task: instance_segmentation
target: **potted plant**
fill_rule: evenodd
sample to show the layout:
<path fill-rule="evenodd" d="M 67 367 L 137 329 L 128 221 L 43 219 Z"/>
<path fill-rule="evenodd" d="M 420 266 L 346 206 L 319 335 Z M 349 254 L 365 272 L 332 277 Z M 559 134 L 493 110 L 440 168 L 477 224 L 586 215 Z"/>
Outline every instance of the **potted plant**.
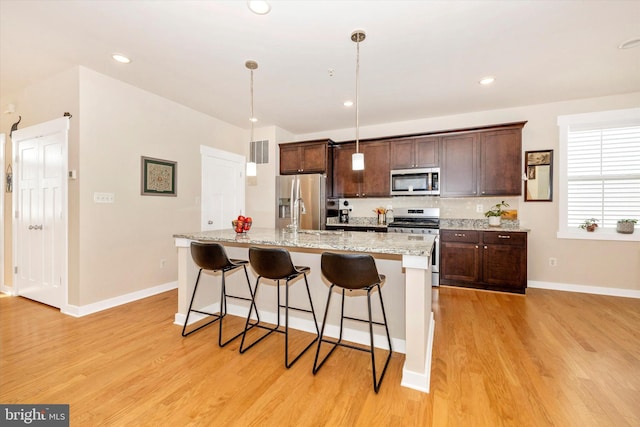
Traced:
<path fill-rule="evenodd" d="M 492 207 L 483 215 L 489 219 L 489 226 L 500 226 L 501 222 L 501 216 L 507 211 L 501 208 L 510 206 L 503 201 L 502 201 Z"/>
<path fill-rule="evenodd" d="M 618 233 L 627 234 L 631 234 L 634 232 L 634 228 L 635 222 L 636 224 L 638 220 L 634 219 L 622 219 L 617 222 L 617 226 L 616 230 Z"/>
<path fill-rule="evenodd" d="M 579 228 L 584 229 L 589 232 L 593 232 L 598 226 L 597 224 L 598 220 L 594 218 L 592 218 L 584 221 L 579 227 Z"/>

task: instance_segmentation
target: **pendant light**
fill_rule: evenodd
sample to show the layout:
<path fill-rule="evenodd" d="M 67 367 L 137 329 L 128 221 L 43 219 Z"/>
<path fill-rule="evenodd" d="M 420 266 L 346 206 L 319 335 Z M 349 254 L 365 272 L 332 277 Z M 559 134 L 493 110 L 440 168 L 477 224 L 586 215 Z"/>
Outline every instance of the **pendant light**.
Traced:
<path fill-rule="evenodd" d="M 352 170 L 364 170 L 365 167 L 364 162 L 364 154 L 359 152 L 359 59 L 360 55 L 359 50 L 360 42 L 364 41 L 367 34 L 362 30 L 355 30 L 351 35 L 351 40 L 356 43 L 357 49 L 356 74 L 356 148 L 356 152 L 352 156 Z"/>
<path fill-rule="evenodd" d="M 258 68 L 258 63 L 252 60 L 248 60 L 245 64 L 246 68 L 250 70 L 251 79 L 250 82 L 250 97 L 251 101 L 250 116 L 251 125 L 250 138 L 250 157 L 247 163 L 246 168 L 246 176 L 257 176 L 257 165 L 252 157 L 251 152 L 253 144 L 254 134 L 254 124 L 257 120 L 254 115 L 254 100 L 253 77 L 253 71 Z"/>

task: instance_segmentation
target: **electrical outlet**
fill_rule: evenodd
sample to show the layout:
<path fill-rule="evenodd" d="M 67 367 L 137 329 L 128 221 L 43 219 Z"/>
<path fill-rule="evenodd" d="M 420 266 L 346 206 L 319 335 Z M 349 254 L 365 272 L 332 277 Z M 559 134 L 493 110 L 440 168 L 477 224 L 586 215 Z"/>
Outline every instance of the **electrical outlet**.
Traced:
<path fill-rule="evenodd" d="M 483 206 L 482 204 L 477 204 L 476 207 L 476 212 L 478 213 L 482 213 L 484 211 Z"/>
<path fill-rule="evenodd" d="M 549 266 L 554 267 L 558 266 L 557 265 L 557 258 L 553 257 L 550 257 L 548 263 L 549 261 Z"/>

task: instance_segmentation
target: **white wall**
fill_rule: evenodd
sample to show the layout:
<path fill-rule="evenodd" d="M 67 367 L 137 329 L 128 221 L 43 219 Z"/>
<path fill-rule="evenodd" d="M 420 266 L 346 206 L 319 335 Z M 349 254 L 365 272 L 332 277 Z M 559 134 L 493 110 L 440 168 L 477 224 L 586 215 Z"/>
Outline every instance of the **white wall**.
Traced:
<path fill-rule="evenodd" d="M 294 135 L 278 127 L 273 126 L 254 130 L 254 140 L 269 140 L 269 162 L 266 164 L 257 164 L 257 177 L 247 177 L 246 200 L 246 214 L 252 217 L 254 227 L 274 227 L 275 223 L 275 176 L 279 174 L 279 153 L 278 144 L 282 142 L 289 142 L 295 139 Z M 247 134 L 247 141 L 250 139 Z"/>
<path fill-rule="evenodd" d="M 200 226 L 200 146 L 204 145 L 244 155 L 246 150 L 243 130 L 117 80 L 105 76 L 85 68 L 80 69 L 80 148 L 78 176 L 79 188 L 79 271 L 80 293 L 77 304 L 82 305 L 173 281 L 177 279 L 177 258 L 172 235 L 177 232 L 198 230 Z M 177 161 L 177 197 L 140 196 L 140 168 L 141 156 Z M 93 192 L 115 193 L 115 204 L 98 204 L 93 202 Z M 161 260 L 166 260 L 162 269 Z"/>
<path fill-rule="evenodd" d="M 529 280 L 546 284 L 563 284 L 640 290 L 640 244 L 636 242 L 625 242 L 576 240 L 564 240 L 556 238 L 558 227 L 558 169 L 556 163 L 554 173 L 554 199 L 552 203 L 525 203 L 522 197 L 505 200 L 519 210 L 519 218 L 522 226 L 529 228 L 528 275 Z M 531 150 L 554 149 L 557 162 L 558 138 L 557 116 L 562 115 L 635 107 L 640 106 L 640 92 L 621 95 L 487 111 L 362 127 L 359 132 L 362 139 L 521 121 L 528 120 L 523 130 L 523 151 Z M 475 213 L 475 205 L 481 203 L 486 207 L 497 202 L 495 198 L 436 199 L 432 198 L 393 198 L 356 201 L 354 211 L 355 216 L 373 216 L 372 208 L 390 203 L 397 207 L 415 203 L 421 206 L 440 206 L 444 217 L 482 218 L 482 214 Z M 296 136 L 298 141 L 328 138 L 338 141 L 354 140 L 354 129 L 339 129 Z M 557 267 L 549 267 L 548 257 L 555 257 L 558 261 Z M 365 117 L 360 120 L 367 122 Z"/>

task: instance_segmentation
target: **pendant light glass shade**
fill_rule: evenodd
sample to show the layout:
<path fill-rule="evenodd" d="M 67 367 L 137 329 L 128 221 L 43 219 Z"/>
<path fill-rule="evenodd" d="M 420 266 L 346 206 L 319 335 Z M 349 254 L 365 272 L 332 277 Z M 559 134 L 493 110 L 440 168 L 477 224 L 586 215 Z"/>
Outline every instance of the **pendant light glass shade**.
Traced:
<path fill-rule="evenodd" d="M 245 64 L 246 68 L 250 70 L 251 76 L 250 85 L 251 111 L 250 119 L 251 123 L 250 142 L 250 151 L 251 153 L 251 147 L 254 137 L 254 124 L 255 120 L 254 111 L 254 101 L 253 78 L 253 71 L 258 68 L 257 62 L 251 60 L 247 60 Z M 246 165 L 246 176 L 257 176 L 257 165 L 250 154 L 250 159 Z"/>
<path fill-rule="evenodd" d="M 246 175 L 249 176 L 257 176 L 257 164 L 254 162 L 247 162 L 246 167 Z"/>
<path fill-rule="evenodd" d="M 356 171 L 359 170 L 364 170 L 365 167 L 364 162 L 364 154 L 359 152 L 352 154 L 352 170 Z"/>
<path fill-rule="evenodd" d="M 351 40 L 356 43 L 357 49 L 356 72 L 356 98 L 355 102 L 356 108 L 356 152 L 352 156 L 352 170 L 357 171 L 365 169 L 364 158 L 364 154 L 359 152 L 359 56 L 360 58 L 359 49 L 360 42 L 364 40 L 366 36 L 364 30 L 355 30 L 351 35 Z"/>

